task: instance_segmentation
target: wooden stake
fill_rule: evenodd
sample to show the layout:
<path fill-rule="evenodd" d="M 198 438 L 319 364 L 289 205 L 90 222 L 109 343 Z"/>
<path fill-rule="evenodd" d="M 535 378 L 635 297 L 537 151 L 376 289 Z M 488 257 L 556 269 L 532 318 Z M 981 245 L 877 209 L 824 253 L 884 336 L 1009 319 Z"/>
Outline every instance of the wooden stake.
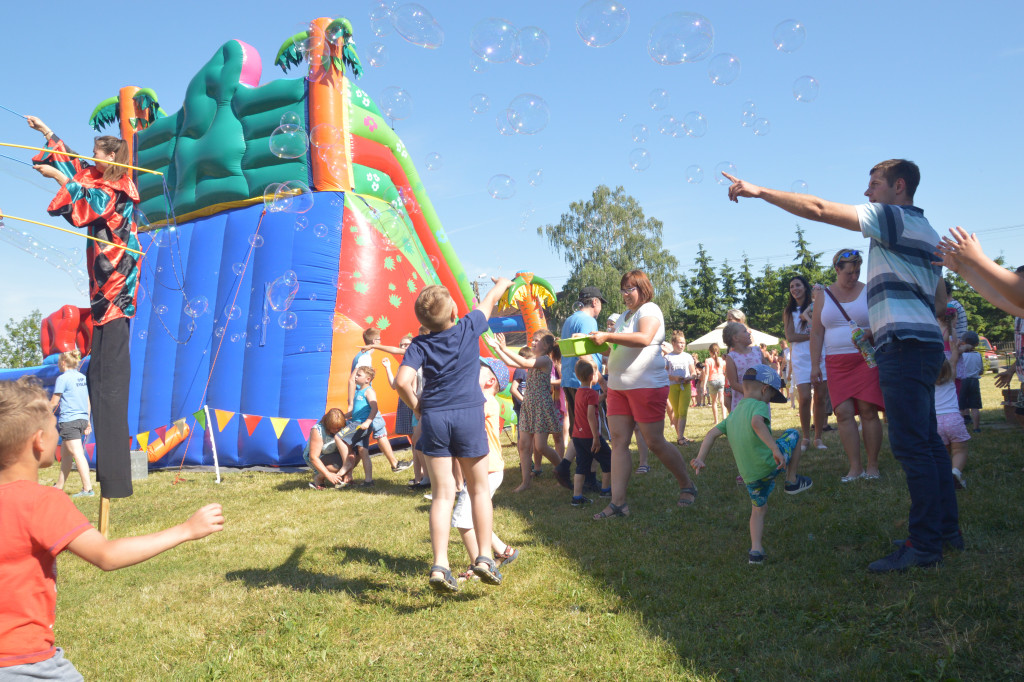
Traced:
<path fill-rule="evenodd" d="M 108 538 L 109 522 L 110 499 L 105 497 L 100 497 L 100 503 L 98 525 L 99 532 L 106 538 Z"/>

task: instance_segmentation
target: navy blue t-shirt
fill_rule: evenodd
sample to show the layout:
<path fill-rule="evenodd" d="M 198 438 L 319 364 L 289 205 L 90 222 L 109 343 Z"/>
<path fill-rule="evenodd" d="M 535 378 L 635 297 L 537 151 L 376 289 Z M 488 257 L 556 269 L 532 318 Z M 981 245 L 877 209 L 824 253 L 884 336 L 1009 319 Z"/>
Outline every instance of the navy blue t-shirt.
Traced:
<path fill-rule="evenodd" d="M 527 379 L 527 370 L 523 368 L 518 368 L 513 372 L 512 382 L 519 382 L 517 389 L 521 395 L 525 388 L 525 383 Z M 522 401 L 516 398 L 515 395 L 510 393 L 513 403 L 514 410 L 519 410 L 521 406 Z"/>
<path fill-rule="evenodd" d="M 479 382 L 480 367 L 479 352 L 479 338 L 488 328 L 487 319 L 481 311 L 473 310 L 452 327 L 444 331 L 415 337 L 406 351 L 401 365 L 423 370 L 424 384 L 420 400 L 420 411 L 459 409 L 483 405 L 485 401 Z"/>

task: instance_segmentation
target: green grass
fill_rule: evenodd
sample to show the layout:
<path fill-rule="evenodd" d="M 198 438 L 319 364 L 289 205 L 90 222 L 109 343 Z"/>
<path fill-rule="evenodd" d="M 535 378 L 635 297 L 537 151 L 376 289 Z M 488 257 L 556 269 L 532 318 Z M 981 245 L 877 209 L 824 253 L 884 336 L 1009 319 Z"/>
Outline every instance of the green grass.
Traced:
<path fill-rule="evenodd" d="M 425 589 L 430 557 L 425 500 L 404 488 L 410 473 L 378 473 L 377 489 L 315 492 L 305 487 L 309 476 L 228 471 L 218 486 L 212 474 L 186 472 L 185 481 L 173 486 L 174 472 L 156 473 L 137 485 L 134 497 L 112 503 L 112 537 L 151 532 L 183 519 L 210 500 L 222 502 L 228 522 L 224 532 L 121 571 L 104 574 L 67 553 L 61 558 L 56 641 L 87 679 L 358 679 L 385 680 L 514 679 L 518 680 L 1005 679 L 1024 677 L 1021 505 L 1024 430 L 1006 427 L 991 378 L 983 379 L 983 433 L 972 440 L 966 491 L 958 495 L 968 551 L 948 556 L 942 567 L 889 576 L 870 576 L 865 565 L 889 551 L 889 539 L 905 536 L 908 500 L 902 473 L 885 445 L 881 481 L 839 484 L 847 466 L 835 433 L 827 434 L 828 451 L 806 455 L 802 470 L 814 479 L 814 489 L 796 497 L 772 493 L 764 543 L 770 559 L 762 568 L 747 565 L 749 503 L 724 438 L 714 447 L 694 508 L 677 509 L 675 484 L 656 459 L 648 476 L 634 476 L 630 486 L 631 518 L 594 522 L 589 517 L 602 506 L 576 509 L 547 473 L 522 496 L 510 492 L 519 481 L 514 452 L 506 448 L 506 482 L 494 498 L 497 533 L 523 551 L 498 589 L 471 582 L 457 597 L 441 598 Z M 694 409 L 687 434 L 696 440 L 712 425 L 709 409 Z M 786 405 L 773 406 L 776 432 L 796 424 L 796 413 Z M 449 549 L 453 567 L 465 567 L 465 552 L 455 539 Z M 80 504 L 95 519 L 95 499 Z"/>

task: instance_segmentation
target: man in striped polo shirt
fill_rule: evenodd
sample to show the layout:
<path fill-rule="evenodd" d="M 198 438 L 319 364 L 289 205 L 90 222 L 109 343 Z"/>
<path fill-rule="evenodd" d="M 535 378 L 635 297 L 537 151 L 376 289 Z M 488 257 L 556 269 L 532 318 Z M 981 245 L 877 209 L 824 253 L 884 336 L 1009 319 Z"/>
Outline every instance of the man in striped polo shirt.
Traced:
<path fill-rule="evenodd" d="M 918 167 L 910 161 L 894 158 L 872 167 L 866 195 L 871 203 L 854 206 L 824 200 L 814 196 L 766 189 L 723 173 L 731 182 L 729 198 L 736 203 L 740 197 L 760 198 L 797 216 L 859 232 L 870 239 L 867 290 L 869 314 L 886 411 L 891 449 L 905 471 L 910 496 L 909 537 L 893 553 L 868 565 L 869 571 L 881 573 L 939 564 L 944 543 L 958 549 L 963 547 L 949 455 L 937 433 L 933 388 L 944 359 L 942 335 L 936 317 L 944 313 L 946 294 L 940 266 L 931 265 L 939 237 L 912 200 L 921 176 Z"/>

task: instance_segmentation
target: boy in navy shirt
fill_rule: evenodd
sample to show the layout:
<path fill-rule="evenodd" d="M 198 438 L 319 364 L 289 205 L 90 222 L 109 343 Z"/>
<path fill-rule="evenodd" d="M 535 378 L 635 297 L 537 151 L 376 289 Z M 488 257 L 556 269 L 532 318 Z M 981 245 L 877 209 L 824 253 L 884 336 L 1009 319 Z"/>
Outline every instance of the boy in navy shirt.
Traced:
<path fill-rule="evenodd" d="M 424 454 L 432 489 L 430 531 L 434 562 L 430 570 L 429 586 L 440 594 L 458 592 L 458 583 L 451 573 L 448 558 L 448 541 L 456 488 L 452 459 L 457 457 L 469 497 L 479 554 L 472 569 L 486 584 L 500 585 L 502 577 L 494 562 L 491 545 L 492 513 L 486 456 L 489 450 L 485 428 L 484 397 L 479 384 L 479 338 L 488 328 L 487 321 L 495 305 L 512 283 L 506 278 L 492 278 L 494 286 L 477 307 L 461 320 L 457 319 L 457 307 L 448 290 L 438 285 L 428 286 L 420 292 L 415 303 L 416 318 L 432 333 L 414 338 L 406 352 L 395 380 L 395 387 L 401 398 L 414 412 L 421 424 L 421 436 L 418 447 Z M 413 389 L 417 370 L 423 368 L 423 389 L 418 399 Z"/>

